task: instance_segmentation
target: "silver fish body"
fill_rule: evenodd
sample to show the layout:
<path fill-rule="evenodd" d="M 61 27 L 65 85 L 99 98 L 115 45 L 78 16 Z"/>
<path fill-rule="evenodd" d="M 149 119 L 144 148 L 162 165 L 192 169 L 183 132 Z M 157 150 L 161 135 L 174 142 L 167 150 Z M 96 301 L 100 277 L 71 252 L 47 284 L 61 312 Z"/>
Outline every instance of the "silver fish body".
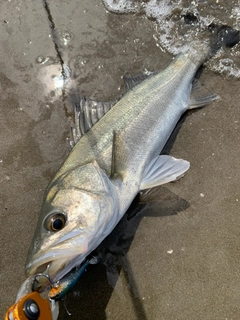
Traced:
<path fill-rule="evenodd" d="M 192 83 L 196 72 L 208 54 L 208 46 L 204 44 L 200 48 L 196 47 L 188 50 L 180 55 L 164 70 L 148 78 L 134 87 L 121 98 L 77 143 L 60 169 L 49 185 L 46 191 L 36 231 L 30 248 L 26 266 L 26 271 L 28 275 L 44 271 L 48 265 L 49 275 L 57 281 L 74 267 L 81 264 L 89 253 L 93 251 L 113 229 L 127 210 L 138 191 L 173 180 L 187 170 L 189 165 L 186 161 L 171 160 L 169 176 L 166 172 L 168 167 L 168 156 L 158 156 L 181 116 L 189 108 Z M 171 171 L 176 162 L 177 172 Z"/>

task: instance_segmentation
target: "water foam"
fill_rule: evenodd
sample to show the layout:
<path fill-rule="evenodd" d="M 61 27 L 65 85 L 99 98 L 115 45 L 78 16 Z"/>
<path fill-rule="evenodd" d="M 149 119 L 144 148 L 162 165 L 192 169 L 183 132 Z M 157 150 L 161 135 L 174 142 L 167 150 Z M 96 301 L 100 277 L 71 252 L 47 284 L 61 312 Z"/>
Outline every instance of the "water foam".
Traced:
<path fill-rule="evenodd" d="M 240 0 L 225 1 L 219 0 L 210 1 L 202 0 L 195 0 L 191 1 L 183 0 L 153 0 L 145 1 L 123 0 L 103 0 L 106 7 L 110 12 L 121 13 L 143 13 L 149 18 L 156 21 L 157 29 L 157 37 L 154 37 L 156 43 L 162 50 L 166 50 L 174 55 L 180 54 L 184 46 L 188 46 L 197 39 L 203 40 L 210 37 L 210 33 L 208 30 L 209 25 L 213 24 L 218 25 L 228 25 L 236 30 L 240 30 Z M 211 59 L 210 63 L 208 63 L 208 67 L 216 72 L 222 73 L 227 76 L 240 78 L 240 64 L 238 54 L 231 49 L 221 50 L 221 55 L 216 59 Z M 230 50 L 231 58 L 229 55 L 228 50 Z M 225 59 L 230 59 L 229 61 Z"/>

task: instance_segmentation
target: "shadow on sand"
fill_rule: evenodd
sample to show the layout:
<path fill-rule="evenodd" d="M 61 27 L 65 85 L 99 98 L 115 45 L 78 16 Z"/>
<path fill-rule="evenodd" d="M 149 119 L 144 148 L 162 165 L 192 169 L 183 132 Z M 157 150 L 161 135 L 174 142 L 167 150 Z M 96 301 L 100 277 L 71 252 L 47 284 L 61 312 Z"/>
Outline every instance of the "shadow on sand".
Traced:
<path fill-rule="evenodd" d="M 109 236 L 102 242 L 97 251 L 103 261 L 96 265 L 90 265 L 73 290 L 67 294 L 65 301 L 66 306 L 70 313 L 72 320 L 84 320 L 88 319 L 95 320 L 95 319 L 102 320 L 106 319 L 105 310 L 121 271 L 126 281 L 129 285 L 128 288 L 132 302 L 137 318 L 144 320 L 147 319 L 141 300 L 138 294 L 138 286 L 134 279 L 134 275 L 129 264 L 127 254 L 142 218 L 145 217 L 162 217 L 176 214 L 176 213 L 187 209 L 189 206 L 188 202 L 179 197 L 164 187 L 156 187 L 149 192 L 143 199 L 149 201 L 146 203 L 139 203 L 139 195 L 135 200 L 127 212 Z M 67 319 L 67 312 L 62 301 L 61 303 L 59 320 Z"/>

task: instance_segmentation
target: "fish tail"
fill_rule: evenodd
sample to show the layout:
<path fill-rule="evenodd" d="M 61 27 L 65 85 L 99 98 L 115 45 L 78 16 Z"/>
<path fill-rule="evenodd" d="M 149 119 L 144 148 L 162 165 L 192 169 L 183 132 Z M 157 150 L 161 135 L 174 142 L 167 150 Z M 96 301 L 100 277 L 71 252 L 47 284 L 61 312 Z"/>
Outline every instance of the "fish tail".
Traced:
<path fill-rule="evenodd" d="M 226 25 L 217 25 L 213 23 L 208 26 L 208 30 L 211 32 L 210 41 L 210 56 L 212 56 L 216 54 L 221 48 L 230 48 L 236 45 L 240 40 L 240 31 Z"/>
<path fill-rule="evenodd" d="M 211 24 L 208 28 L 208 33 L 210 30 L 210 36 L 205 34 L 204 41 L 203 39 L 194 41 L 191 45 L 191 47 L 187 49 L 186 53 L 191 60 L 195 63 L 195 65 L 199 67 L 205 60 L 210 58 L 216 54 L 221 48 L 230 48 L 234 46 L 240 42 L 240 31 L 225 25 L 219 25 Z"/>

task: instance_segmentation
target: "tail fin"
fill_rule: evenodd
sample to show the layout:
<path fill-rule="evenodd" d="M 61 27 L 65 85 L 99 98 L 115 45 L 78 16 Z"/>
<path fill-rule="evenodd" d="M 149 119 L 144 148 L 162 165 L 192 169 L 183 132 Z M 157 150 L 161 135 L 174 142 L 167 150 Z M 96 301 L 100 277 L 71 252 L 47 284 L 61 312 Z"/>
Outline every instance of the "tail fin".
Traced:
<path fill-rule="evenodd" d="M 240 31 L 237 30 L 230 27 L 226 25 L 217 25 L 213 23 L 208 26 L 209 31 L 212 33 L 212 37 L 210 39 L 210 53 L 209 51 L 210 56 L 212 56 L 216 54 L 218 50 L 219 50 L 223 47 L 230 48 L 236 45 L 240 40 Z"/>
<path fill-rule="evenodd" d="M 191 59 L 195 64 L 200 66 L 207 58 L 210 58 L 218 52 L 222 48 L 231 48 L 240 42 L 240 31 L 237 30 L 225 25 L 217 25 L 212 23 L 208 27 L 208 29 L 211 33 L 210 37 L 205 38 L 205 40 L 195 40 L 190 49 L 190 51 L 188 46 L 187 52 Z"/>

